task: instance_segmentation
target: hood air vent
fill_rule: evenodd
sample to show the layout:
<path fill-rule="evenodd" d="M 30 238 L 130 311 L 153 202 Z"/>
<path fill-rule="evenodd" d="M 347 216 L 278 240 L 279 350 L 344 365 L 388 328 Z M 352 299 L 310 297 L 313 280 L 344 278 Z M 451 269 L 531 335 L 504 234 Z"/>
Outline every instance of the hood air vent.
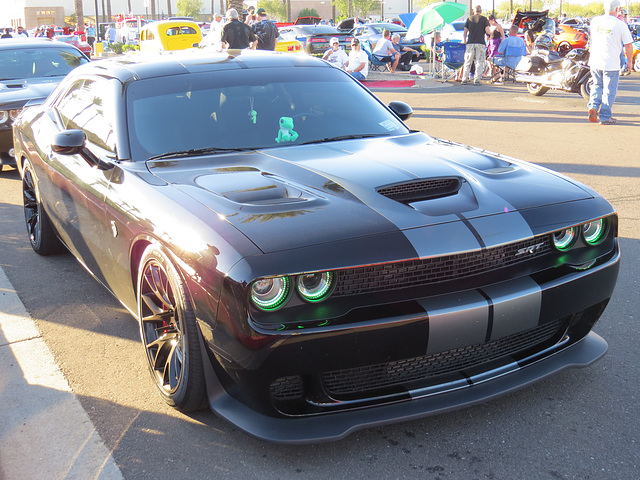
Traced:
<path fill-rule="evenodd" d="M 454 177 L 447 178 L 423 179 L 394 184 L 378 188 L 377 192 L 386 197 L 405 204 L 453 195 L 457 193 L 461 187 L 462 182 L 460 178 Z"/>

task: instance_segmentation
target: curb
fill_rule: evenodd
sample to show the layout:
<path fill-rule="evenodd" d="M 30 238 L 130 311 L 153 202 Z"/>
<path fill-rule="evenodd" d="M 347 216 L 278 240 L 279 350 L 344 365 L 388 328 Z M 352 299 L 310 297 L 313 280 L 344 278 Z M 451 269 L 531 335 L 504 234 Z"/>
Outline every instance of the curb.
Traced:
<path fill-rule="evenodd" d="M 32 479 L 57 479 L 80 480 L 86 479 L 107 480 L 122 480 L 123 477 L 110 452 L 102 442 L 96 430 L 64 376 L 36 326 L 0 267 L 0 364 L 3 368 L 0 384 L 0 402 L 3 407 L 0 412 L 0 478 L 7 480 Z"/>

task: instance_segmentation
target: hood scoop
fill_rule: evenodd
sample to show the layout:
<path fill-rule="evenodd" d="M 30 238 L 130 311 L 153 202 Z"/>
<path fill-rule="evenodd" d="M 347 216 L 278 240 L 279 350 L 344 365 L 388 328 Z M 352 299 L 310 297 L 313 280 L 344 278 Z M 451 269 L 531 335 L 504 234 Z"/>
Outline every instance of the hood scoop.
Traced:
<path fill-rule="evenodd" d="M 446 177 L 444 178 L 435 178 L 414 180 L 407 182 L 396 183 L 376 188 L 377 192 L 386 197 L 401 203 L 407 204 L 449 196 L 457 194 L 462 185 L 462 179 L 455 177 Z"/>

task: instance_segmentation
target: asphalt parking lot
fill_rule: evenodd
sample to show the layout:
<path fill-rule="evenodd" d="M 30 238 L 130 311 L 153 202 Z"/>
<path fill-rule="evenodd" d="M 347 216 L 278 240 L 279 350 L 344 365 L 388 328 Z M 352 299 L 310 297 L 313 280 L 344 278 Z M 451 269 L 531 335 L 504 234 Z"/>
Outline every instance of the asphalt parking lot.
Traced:
<path fill-rule="evenodd" d="M 523 390 L 472 408 L 422 420 L 358 432 L 339 442 L 312 446 L 282 447 L 251 439 L 206 411 L 187 416 L 176 413 L 159 400 L 146 370 L 134 319 L 68 255 L 43 259 L 32 252 L 24 232 L 19 178 L 15 172 L 0 172 L 0 266 L 10 283 L 3 293 L 13 289 L 39 329 L 26 339 L 0 341 L 1 360 L 4 372 L 15 372 L 16 361 L 7 348 L 35 338 L 46 344 L 70 388 L 34 386 L 33 379 L 19 379 L 27 387 L 25 397 L 15 398 L 6 375 L 0 376 L 0 399 L 6 407 L 0 418 L 0 479 L 22 478 L 36 466 L 41 466 L 47 478 L 87 478 L 78 466 L 97 441 L 92 478 L 155 479 L 159 478 L 274 479 L 360 478 L 493 479 L 640 479 L 640 444 L 638 290 L 640 246 L 640 129 L 640 73 L 623 79 L 614 114 L 621 123 L 613 127 L 587 123 L 585 102 L 578 95 L 552 91 L 542 97 L 531 97 L 522 84 L 471 86 L 452 84 L 416 89 L 375 89 L 381 101 L 404 100 L 415 109 L 408 126 L 430 134 L 541 164 L 579 180 L 601 193 L 619 212 L 623 262 L 615 296 L 595 330 L 609 342 L 609 353 L 588 369 L 567 371 Z M 82 411 L 80 419 L 63 417 L 52 431 L 57 406 L 76 398 Z M 71 438 L 75 451 L 60 451 L 54 448 L 63 431 Z M 51 398 L 48 408 L 30 409 L 28 399 Z M 32 448 L 42 439 L 43 450 Z M 13 310 L 0 313 L 19 315 Z"/>

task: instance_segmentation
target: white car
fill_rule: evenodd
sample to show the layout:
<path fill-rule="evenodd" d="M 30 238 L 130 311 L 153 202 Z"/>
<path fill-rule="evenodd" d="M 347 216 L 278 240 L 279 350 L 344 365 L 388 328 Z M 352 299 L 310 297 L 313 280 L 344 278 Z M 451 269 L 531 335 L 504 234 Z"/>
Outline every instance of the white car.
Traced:
<path fill-rule="evenodd" d="M 465 21 L 456 21 L 451 23 L 444 25 L 441 32 L 441 37 L 442 41 L 456 41 L 463 42 Z"/>
<path fill-rule="evenodd" d="M 124 44 L 138 44 L 139 40 L 140 32 L 142 28 L 146 24 L 146 20 L 133 18 L 131 19 L 127 19 L 122 22 L 117 30 L 116 37 L 116 41 L 120 42 Z"/>

